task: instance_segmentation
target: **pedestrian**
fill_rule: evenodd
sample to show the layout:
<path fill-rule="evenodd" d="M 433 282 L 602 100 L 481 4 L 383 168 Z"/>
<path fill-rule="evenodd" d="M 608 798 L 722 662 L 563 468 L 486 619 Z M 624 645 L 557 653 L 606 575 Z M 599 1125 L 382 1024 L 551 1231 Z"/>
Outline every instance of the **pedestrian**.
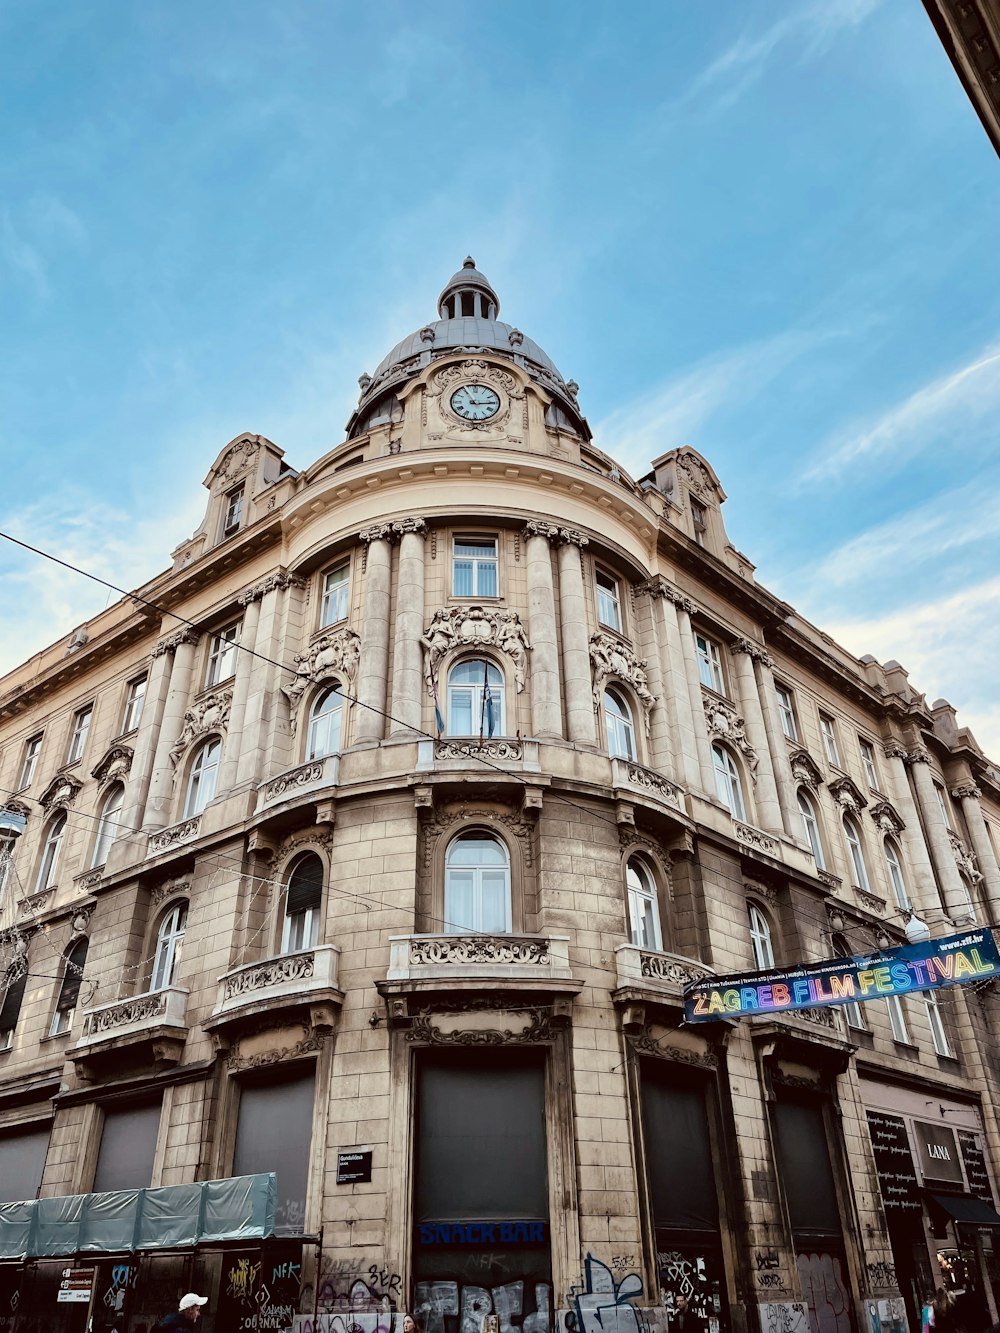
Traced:
<path fill-rule="evenodd" d="M 413 1315 L 407 1313 L 403 1315 L 402 1326 L 402 1333 L 421 1333 L 419 1326 Z"/>
<path fill-rule="evenodd" d="M 209 1299 L 190 1292 L 181 1297 L 177 1310 L 166 1315 L 156 1326 L 154 1333 L 189 1333 L 196 1328 L 203 1310 Z"/>
<path fill-rule="evenodd" d="M 686 1296 L 679 1294 L 675 1298 L 675 1312 L 672 1324 L 672 1333 L 705 1333 L 704 1322 L 695 1310 L 690 1307 Z"/>
<path fill-rule="evenodd" d="M 954 1296 L 942 1286 L 939 1286 L 936 1290 L 932 1306 L 934 1317 L 934 1327 L 935 1333 L 955 1333 L 954 1309 L 955 1305 Z"/>
<path fill-rule="evenodd" d="M 921 1333 L 928 1333 L 935 1328 L 935 1315 L 933 1302 L 935 1297 L 929 1293 L 925 1295 L 921 1311 Z"/>

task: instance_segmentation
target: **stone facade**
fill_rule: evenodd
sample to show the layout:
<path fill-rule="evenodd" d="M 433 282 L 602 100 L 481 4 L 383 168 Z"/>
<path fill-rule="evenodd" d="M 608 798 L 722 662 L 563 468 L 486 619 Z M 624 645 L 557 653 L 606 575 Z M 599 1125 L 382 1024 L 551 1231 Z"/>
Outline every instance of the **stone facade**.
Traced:
<path fill-rule="evenodd" d="M 363 385 L 346 441 L 300 472 L 263 436 L 239 436 L 209 470 L 207 518 L 164 574 L 87 624 L 84 643 L 58 643 L 0 682 L 0 789 L 27 827 L 9 847 L 0 902 L 0 1200 L 176 1185 L 275 1168 L 281 1240 L 182 1257 L 96 1255 L 95 1328 L 148 1326 L 183 1289 L 208 1290 L 207 1328 L 332 1327 L 342 1310 L 366 1333 L 414 1308 L 426 1333 L 672 1324 L 681 1294 L 691 1299 L 704 1333 L 866 1329 L 903 1322 L 927 1283 L 960 1282 L 996 1316 L 990 1232 L 965 1225 L 927 1193 L 993 1206 L 999 1158 L 995 997 L 991 985 L 901 1001 L 685 1028 L 682 986 L 706 976 L 899 944 L 914 917 L 937 935 L 993 922 L 1000 905 L 1000 776 L 944 700 L 929 705 L 896 663 L 856 660 L 767 591 L 725 533 L 719 479 L 692 448 L 671 449 L 636 482 L 593 444 L 572 384 L 524 334 L 497 321 L 497 295 L 469 264 L 442 293 L 439 320 L 404 342 Z M 0 1269 L 0 1318 L 67 1329 L 53 1262 Z M 888 1192 L 888 1141 L 913 1168 L 904 1209 Z"/>

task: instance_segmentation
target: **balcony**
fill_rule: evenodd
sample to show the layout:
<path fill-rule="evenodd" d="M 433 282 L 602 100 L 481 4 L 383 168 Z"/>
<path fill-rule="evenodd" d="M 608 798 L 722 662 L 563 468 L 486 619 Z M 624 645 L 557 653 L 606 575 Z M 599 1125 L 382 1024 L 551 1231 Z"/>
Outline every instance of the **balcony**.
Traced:
<path fill-rule="evenodd" d="M 157 1067 L 166 1068 L 179 1062 L 188 1033 L 186 1007 L 189 993 L 186 988 L 170 987 L 85 1009 L 80 1038 L 65 1054 L 80 1067 L 81 1077 L 87 1078 L 82 1067 L 98 1063 L 107 1056 L 122 1061 L 124 1050 L 129 1052 L 128 1058 L 138 1060 L 148 1056 Z"/>
<path fill-rule="evenodd" d="M 697 960 L 669 952 L 645 949 L 631 944 L 616 947 L 616 998 L 659 1000 L 676 1004 L 682 1000 L 684 987 L 690 982 L 702 980 L 715 974 L 713 969 Z"/>
<path fill-rule="evenodd" d="M 665 806 L 677 813 L 685 814 L 684 790 L 656 770 L 645 767 L 635 761 L 612 758 L 612 784 L 617 789 L 627 789 Z"/>
<path fill-rule="evenodd" d="M 203 1026 L 214 1033 L 237 1028 L 249 1019 L 258 1019 L 262 1015 L 279 1015 L 283 1018 L 294 1011 L 308 1010 L 311 1027 L 332 1027 L 343 996 L 338 987 L 339 947 L 331 945 L 322 945 L 246 964 L 231 970 L 220 978 L 217 1000 L 211 1016 Z"/>
<path fill-rule="evenodd" d="M 258 788 L 256 807 L 257 811 L 281 805 L 296 798 L 327 787 L 336 786 L 339 778 L 340 754 L 334 754 L 312 760 L 289 769 L 260 784 Z"/>

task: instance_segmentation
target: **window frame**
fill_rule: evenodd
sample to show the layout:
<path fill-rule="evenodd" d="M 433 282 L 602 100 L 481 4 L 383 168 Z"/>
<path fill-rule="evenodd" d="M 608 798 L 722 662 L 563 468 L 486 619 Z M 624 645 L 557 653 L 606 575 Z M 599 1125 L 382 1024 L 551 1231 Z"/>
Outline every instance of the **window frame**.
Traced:
<path fill-rule="evenodd" d="M 483 720 L 483 740 L 489 739 L 485 724 L 485 706 L 484 693 L 487 685 L 494 700 L 499 699 L 499 713 L 493 733 L 493 738 L 507 737 L 506 676 L 503 668 L 489 656 L 461 656 L 449 664 L 445 682 L 446 726 L 444 736 L 450 738 L 479 738 L 479 729 L 474 726 L 470 732 L 458 731 L 453 725 L 453 691 L 469 691 L 470 720 L 474 723 L 477 715 Z M 466 682 L 452 683 L 452 676 L 455 671 L 471 664 L 487 667 L 485 682 Z M 499 676 L 499 682 L 494 681 L 491 677 L 492 672 Z"/>
<path fill-rule="evenodd" d="M 627 698 L 621 689 L 611 685 L 603 690 L 601 706 L 604 718 L 609 757 L 621 759 L 627 762 L 639 762 L 637 732 L 634 712 Z M 625 716 L 609 711 L 607 705 L 608 697 L 624 711 Z M 618 747 L 618 742 L 624 739 L 626 743 L 625 753 Z"/>
<path fill-rule="evenodd" d="M 779 682 L 775 681 L 775 695 L 782 734 L 787 740 L 797 743 L 799 739 L 798 725 L 794 705 L 794 695 L 790 688 Z"/>
<path fill-rule="evenodd" d="M 696 544 L 704 548 L 707 547 L 707 538 L 709 533 L 708 514 L 708 506 L 690 495 L 688 497 L 692 521 L 693 538 Z"/>
<path fill-rule="evenodd" d="M 34 778 L 44 738 L 44 732 L 40 732 L 25 740 L 17 788 L 18 792 L 26 790 L 31 784 Z"/>
<path fill-rule="evenodd" d="M 127 735 L 137 730 L 141 722 L 148 682 L 148 673 L 135 678 L 127 683 L 120 735 Z"/>
<path fill-rule="evenodd" d="M 220 517 L 220 542 L 234 535 L 243 527 L 246 496 L 246 483 L 242 482 L 224 494 Z M 233 510 L 234 500 L 236 504 L 235 519 L 233 515 Z"/>
<path fill-rule="evenodd" d="M 183 945 L 187 930 L 189 903 L 185 897 L 171 902 L 161 916 L 157 924 L 149 988 L 150 994 L 171 988 L 174 984 L 183 950 Z M 172 928 L 167 929 L 176 916 L 177 922 Z M 157 985 L 157 980 L 162 972 L 164 979 Z"/>
<path fill-rule="evenodd" d="M 852 887 L 859 889 L 863 892 L 871 893 L 871 883 L 864 851 L 863 835 L 859 824 L 849 813 L 845 813 L 842 821 L 849 854 L 848 860 L 853 874 L 856 878 L 852 879 Z"/>
<path fill-rule="evenodd" d="M 654 871 L 645 858 L 636 852 L 626 854 L 624 869 L 625 881 L 627 921 L 629 932 L 631 946 L 650 951 L 662 952 L 664 948 L 658 879 Z M 647 919 L 652 923 L 653 942 L 647 943 L 638 938 Z M 644 904 L 650 909 L 648 917 L 638 915 L 636 910 L 637 904 Z M 628 879 L 631 871 L 638 882 L 638 887 L 633 886 Z"/>
<path fill-rule="evenodd" d="M 319 628 L 324 629 L 334 625 L 340 624 L 348 619 L 350 611 L 351 569 L 351 558 L 347 556 L 323 572 L 320 587 L 320 611 Z M 332 584 L 331 579 L 342 571 L 345 577 Z M 332 609 L 339 614 L 331 614 Z"/>
<path fill-rule="evenodd" d="M 732 818 L 744 823 L 748 822 L 740 767 L 733 755 L 727 747 L 716 741 L 711 746 L 712 763 L 717 797 L 727 808 Z M 717 756 L 721 756 L 724 762 L 721 768 L 716 762 Z M 725 795 L 721 787 L 723 780 L 727 785 Z"/>
<path fill-rule="evenodd" d="M 763 908 L 756 901 L 748 900 L 746 907 L 749 937 L 756 970 L 763 971 L 773 969 L 776 965 L 774 946 L 774 933 L 769 919 Z"/>
<path fill-rule="evenodd" d="M 836 730 L 836 721 L 832 715 L 819 712 L 820 733 L 826 759 L 832 766 L 842 771 L 842 761 L 839 751 Z"/>
<path fill-rule="evenodd" d="M 243 620 L 235 620 L 222 627 L 211 636 L 208 647 L 204 689 L 214 688 L 226 681 L 233 679 L 236 673 L 236 659 Z M 231 657 L 232 669 L 223 676 L 222 672 Z"/>
<path fill-rule="evenodd" d="M 93 722 L 94 710 L 94 703 L 92 702 L 76 710 L 73 715 L 73 721 L 67 753 L 66 765 L 75 764 L 82 758 L 85 751 L 90 728 Z"/>
<path fill-rule="evenodd" d="M 27 955 L 11 964 L 6 971 L 0 996 L 0 1018 L 7 1007 L 8 997 L 12 989 L 16 988 L 17 1000 L 13 1024 L 7 1028 L 0 1028 L 0 1052 L 10 1050 L 13 1046 L 15 1036 L 23 1008 L 24 997 L 29 970 L 27 956 Z M 17 976 L 10 975 L 16 970 Z"/>
<path fill-rule="evenodd" d="M 883 840 L 883 851 L 889 882 L 899 909 L 903 911 L 913 911 L 913 905 L 908 891 L 899 848 L 892 837 L 888 836 Z"/>
<path fill-rule="evenodd" d="M 821 832 L 818 812 L 811 794 L 800 787 L 795 795 L 806 838 L 818 870 L 826 870 L 827 867 Z"/>
<path fill-rule="evenodd" d="M 105 865 L 108 853 L 115 839 L 119 820 L 110 816 L 119 816 L 124 805 L 125 785 L 121 782 L 114 782 L 104 795 L 100 803 L 97 829 L 91 859 L 91 868 Z M 117 794 L 118 804 L 112 810 L 111 803 Z"/>
<path fill-rule="evenodd" d="M 505 839 L 494 829 L 488 826 L 470 826 L 456 833 L 449 841 L 444 850 L 444 867 L 442 933 L 452 935 L 475 934 L 513 934 L 513 869 L 511 848 Z M 495 869 L 487 863 L 471 867 L 475 872 L 471 891 L 473 924 L 461 925 L 452 918 L 458 914 L 449 903 L 451 896 L 451 873 L 454 868 L 450 863 L 452 849 L 463 841 L 471 841 L 475 838 L 493 842 L 502 850 L 505 859 L 504 866 L 506 878 L 505 925 L 500 929 L 484 926 L 482 871 Z M 466 870 L 471 866 L 461 866 Z"/>
<path fill-rule="evenodd" d="M 222 751 L 222 739 L 216 733 L 203 739 L 196 749 L 189 765 L 182 819 L 192 819 L 200 815 L 216 795 Z M 210 793 L 202 799 L 203 779 L 206 769 L 213 774 Z M 214 763 L 208 768 L 202 758 L 213 750 L 214 746 Z"/>
<path fill-rule="evenodd" d="M 943 785 L 935 779 L 931 779 L 936 793 L 937 800 L 945 827 L 949 832 L 954 831 L 954 825 L 945 791 Z"/>
<path fill-rule="evenodd" d="M 452 598 L 468 601 L 498 600 L 501 595 L 501 567 L 500 534 L 470 533 L 453 533 L 451 547 L 451 577 L 450 582 Z M 471 591 L 467 593 L 458 592 L 457 568 L 459 560 L 471 563 Z M 458 555 L 458 546 L 464 544 L 475 546 L 492 546 L 493 558 L 475 555 Z M 494 584 L 493 592 L 480 591 L 480 570 L 492 567 Z"/>
<path fill-rule="evenodd" d="M 345 711 L 344 706 L 346 700 L 339 683 L 329 683 L 314 695 L 307 714 L 305 762 L 316 761 L 341 752 L 344 740 Z M 322 750 L 318 748 L 316 737 L 320 720 L 332 717 L 338 715 L 336 745 Z M 339 699 L 339 704 L 321 713 L 318 710 L 325 701 L 333 698 Z"/>
<path fill-rule="evenodd" d="M 601 566 L 594 565 L 594 581 L 595 601 L 598 625 L 624 635 L 624 622 L 621 593 L 621 582 Z M 611 610 L 611 619 L 604 618 L 607 607 Z"/>
<path fill-rule="evenodd" d="M 913 1046 L 901 997 L 897 995 L 883 996 L 888 1014 L 892 1040 L 898 1044 Z"/>
<path fill-rule="evenodd" d="M 944 1016 L 939 1002 L 940 998 L 936 990 L 926 990 L 921 993 L 925 1008 L 933 1048 L 937 1056 L 948 1059 L 955 1059 L 954 1051 L 950 1042 L 944 1020 Z"/>
<path fill-rule="evenodd" d="M 724 697 L 728 697 L 725 673 L 723 667 L 721 646 L 718 642 L 696 629 L 693 634 L 699 675 L 701 685 Z"/>
<path fill-rule="evenodd" d="M 293 857 L 284 874 L 284 892 L 282 898 L 282 916 L 279 949 L 281 956 L 316 948 L 320 939 L 320 927 L 323 915 L 324 886 L 327 876 L 327 868 L 317 851 L 307 847 Z M 292 880 L 297 868 L 309 857 L 315 858 L 320 868 L 320 883 L 319 900 L 316 905 L 292 913 L 288 912 L 288 895 Z M 295 940 L 294 935 L 299 935 L 301 939 Z"/>
<path fill-rule="evenodd" d="M 871 790 L 881 793 L 874 744 L 864 736 L 858 735 L 858 741 L 862 768 L 867 784 Z"/>
<path fill-rule="evenodd" d="M 40 893 L 54 886 L 58 869 L 67 820 L 67 813 L 63 810 L 54 815 L 49 822 L 45 831 L 33 892 Z"/>
<path fill-rule="evenodd" d="M 84 974 L 89 947 L 89 939 L 85 936 L 80 936 L 64 951 L 62 974 L 58 993 L 49 1026 L 48 1035 L 52 1037 L 63 1035 L 72 1029 L 74 1017 L 79 1005 L 80 990 Z M 71 967 L 77 969 L 78 973 L 74 981 L 69 972 Z M 66 1004 L 67 991 L 73 998 L 72 1004 Z M 82 948 L 82 961 L 78 961 L 74 957 Z"/>

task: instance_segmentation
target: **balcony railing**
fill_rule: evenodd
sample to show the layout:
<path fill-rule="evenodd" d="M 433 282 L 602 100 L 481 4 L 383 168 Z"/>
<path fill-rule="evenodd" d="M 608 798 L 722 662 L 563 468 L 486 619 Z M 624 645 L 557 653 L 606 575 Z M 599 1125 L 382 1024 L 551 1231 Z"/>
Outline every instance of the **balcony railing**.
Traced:
<path fill-rule="evenodd" d="M 631 760 L 616 758 L 612 759 L 612 782 L 615 787 L 627 787 L 682 812 L 684 808 L 684 796 L 683 789 L 660 773 Z"/>
<path fill-rule="evenodd" d="M 688 983 L 702 980 L 715 974 L 713 969 L 695 959 L 665 951 L 651 950 L 628 944 L 616 947 L 616 972 L 618 989 L 641 990 L 658 993 L 675 1000 L 681 998 L 684 988 Z"/>
<path fill-rule="evenodd" d="M 217 1001 L 209 1025 L 214 1026 L 234 1015 L 312 1003 L 327 999 L 339 999 L 338 978 L 339 947 L 332 945 L 322 945 L 242 965 L 220 977 Z"/>
<path fill-rule="evenodd" d="M 100 1052 L 151 1041 L 157 1048 L 157 1058 L 169 1063 L 178 1060 L 188 1033 L 186 1008 L 189 992 L 186 988 L 169 987 L 84 1009 L 80 1037 L 66 1054 L 73 1059 L 86 1059 Z"/>
<path fill-rule="evenodd" d="M 390 982 L 421 982 L 475 980 L 522 980 L 537 984 L 572 982 L 568 949 L 569 937 L 561 935 L 498 934 L 417 934 L 390 937 L 390 962 L 386 980 Z"/>

